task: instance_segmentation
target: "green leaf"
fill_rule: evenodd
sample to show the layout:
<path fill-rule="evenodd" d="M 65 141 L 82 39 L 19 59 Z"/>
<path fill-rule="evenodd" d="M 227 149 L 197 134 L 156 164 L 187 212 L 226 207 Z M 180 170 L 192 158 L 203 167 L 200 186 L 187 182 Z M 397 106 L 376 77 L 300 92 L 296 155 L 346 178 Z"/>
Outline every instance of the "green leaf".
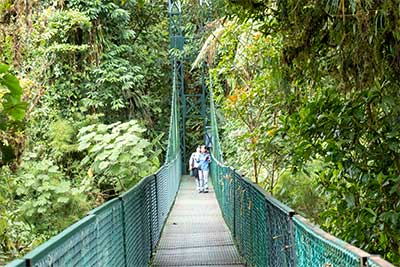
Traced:
<path fill-rule="evenodd" d="M 145 0 L 138 0 L 138 3 L 139 7 L 143 8 L 145 3 Z"/>
<path fill-rule="evenodd" d="M 25 188 L 23 187 L 18 187 L 16 190 L 16 194 L 19 195 L 25 194 Z"/>
<path fill-rule="evenodd" d="M 57 199 L 58 204 L 59 203 L 64 203 L 65 204 L 69 202 L 71 200 L 67 197 L 63 196 L 59 197 Z"/>
<path fill-rule="evenodd" d="M 8 66 L 4 64 L 0 64 L 0 74 L 3 73 L 7 73 L 9 70 L 9 66 Z"/>
<path fill-rule="evenodd" d="M 110 168 L 109 172 L 113 175 L 119 175 L 121 171 L 121 166 L 119 164 L 115 164 Z"/>
<path fill-rule="evenodd" d="M 372 210 L 372 209 L 367 207 L 367 208 L 364 209 L 369 212 L 371 215 L 376 216 L 377 216 L 376 212 Z"/>
<path fill-rule="evenodd" d="M 103 161 L 107 158 L 109 157 L 112 152 L 112 151 L 107 150 L 105 151 L 104 151 L 98 154 L 95 159 L 97 161 Z"/>
<path fill-rule="evenodd" d="M 70 190 L 70 182 L 68 181 L 62 181 L 56 186 L 55 191 L 56 193 L 60 193 L 60 194 L 69 192 Z"/>
<path fill-rule="evenodd" d="M 78 148 L 79 151 L 81 151 L 85 150 L 90 147 L 91 144 L 88 142 L 80 142 Z"/>
<path fill-rule="evenodd" d="M 47 213 L 47 208 L 45 207 L 42 207 L 38 208 L 37 212 L 38 210 L 38 213 L 44 214 Z M 33 213 L 32 214 L 33 216 Z"/>
<path fill-rule="evenodd" d="M 347 203 L 347 206 L 350 208 L 355 206 L 355 199 L 354 194 L 350 192 L 346 192 L 345 195 L 345 199 Z"/>
<path fill-rule="evenodd" d="M 20 85 L 19 81 L 15 76 L 10 74 L 6 74 L 3 78 L 1 82 L 4 85 L 10 90 L 11 95 L 16 96 L 21 96 L 23 91 Z"/>
<path fill-rule="evenodd" d="M 107 168 L 110 164 L 111 163 L 107 161 L 103 161 L 99 164 L 99 168 L 101 172 L 102 171 Z"/>
<path fill-rule="evenodd" d="M 119 155 L 118 160 L 121 162 L 130 162 L 133 158 L 131 154 L 127 153 L 123 153 Z"/>
<path fill-rule="evenodd" d="M 27 108 L 27 103 L 23 102 L 18 102 L 20 101 L 13 99 L 15 98 L 8 98 L 8 100 L 7 102 L 3 104 L 4 109 L 4 113 L 5 112 L 15 120 L 20 121 L 22 121 L 24 117 L 26 108 Z"/>
<path fill-rule="evenodd" d="M 7 219 L 1 218 L 0 219 L 0 231 L 1 233 L 5 233 L 7 229 L 8 224 L 6 220 Z"/>
<path fill-rule="evenodd" d="M 118 158 L 121 152 L 120 150 L 115 150 L 115 152 L 114 150 L 109 158 L 110 161 L 116 161 Z"/>

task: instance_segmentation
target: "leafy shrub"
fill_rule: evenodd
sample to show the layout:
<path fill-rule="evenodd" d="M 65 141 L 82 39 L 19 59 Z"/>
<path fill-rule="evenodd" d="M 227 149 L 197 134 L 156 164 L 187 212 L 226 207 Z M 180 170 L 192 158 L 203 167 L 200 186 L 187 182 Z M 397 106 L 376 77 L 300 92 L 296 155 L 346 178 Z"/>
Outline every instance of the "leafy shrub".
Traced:
<path fill-rule="evenodd" d="M 77 151 L 77 145 L 74 139 L 76 136 L 77 132 L 71 124 L 70 122 L 64 119 L 59 119 L 52 124 L 50 128 L 49 134 L 50 140 L 50 146 L 53 150 L 52 157 L 58 159 L 63 159 L 64 157 L 72 152 Z"/>
<path fill-rule="evenodd" d="M 24 117 L 25 112 L 27 104 L 21 101 L 23 91 L 20 85 L 19 81 L 15 76 L 11 74 L 8 65 L 0 64 L 0 112 L 0 129 L 4 130 L 11 125 L 7 123 L 12 123 L 16 121 L 21 121 Z"/>
<path fill-rule="evenodd" d="M 23 141 L 19 132 L 23 127 L 22 122 L 24 118 L 27 104 L 21 100 L 23 92 L 18 79 L 10 71 L 8 66 L 0 63 L 0 165 L 7 164 L 17 157 L 21 148 Z"/>
<path fill-rule="evenodd" d="M 19 209 L 24 219 L 29 222 L 37 225 L 37 230 L 42 231 L 55 231 L 62 229 L 80 218 L 88 208 L 87 198 L 85 194 L 89 186 L 83 182 L 75 185 L 71 180 L 63 178 L 66 176 L 60 170 L 58 166 L 54 165 L 52 161 L 48 160 L 43 160 L 39 161 L 27 161 L 23 163 L 20 170 L 15 178 L 17 199 L 19 205 Z M 59 220 L 59 215 L 63 216 L 64 220 Z"/>
<path fill-rule="evenodd" d="M 33 157 L 27 157 L 15 174 L 4 166 L 0 173 L 0 256 L 0 264 L 10 258 L 21 256 L 26 252 L 40 244 L 82 217 L 90 208 L 90 203 L 87 197 L 87 192 L 90 188 L 89 180 L 75 181 L 65 178 L 65 174 L 50 160 L 38 160 Z"/>
<path fill-rule="evenodd" d="M 285 169 L 280 175 L 273 192 L 274 196 L 292 208 L 297 212 L 302 215 L 313 220 L 318 223 L 318 219 L 321 212 L 325 210 L 327 203 L 326 195 L 318 182 L 318 174 L 322 167 L 323 166 L 321 162 L 317 160 L 306 166 L 300 171 L 294 172 L 289 169 Z"/>
<path fill-rule="evenodd" d="M 95 176 L 99 189 L 108 194 L 120 192 L 132 186 L 141 178 L 155 171 L 159 167 L 158 156 L 161 150 L 154 149 L 152 144 L 140 136 L 145 130 L 139 126 L 138 121 L 132 120 L 125 123 L 118 122 L 109 125 L 101 124 L 95 124 L 82 128 L 79 132 L 79 150 L 88 152 L 87 156 L 82 160 L 82 165 L 88 167 L 88 173 L 89 177 Z"/>

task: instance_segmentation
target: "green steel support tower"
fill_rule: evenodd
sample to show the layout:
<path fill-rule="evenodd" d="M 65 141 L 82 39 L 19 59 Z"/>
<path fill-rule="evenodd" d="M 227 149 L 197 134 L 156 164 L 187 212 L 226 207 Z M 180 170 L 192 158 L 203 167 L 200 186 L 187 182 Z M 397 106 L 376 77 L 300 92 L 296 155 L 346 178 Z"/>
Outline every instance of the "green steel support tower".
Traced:
<path fill-rule="evenodd" d="M 210 146 L 210 137 L 207 130 L 210 123 L 208 105 L 208 91 L 206 82 L 208 77 L 207 65 L 204 61 L 201 67 L 201 80 L 195 84 L 185 83 L 184 61 L 192 62 L 199 51 L 192 51 L 193 55 L 186 55 L 184 52 L 184 45 L 196 41 L 204 36 L 204 26 L 210 19 L 211 1 L 203 0 L 199 0 L 198 7 L 201 13 L 201 25 L 198 25 L 200 30 L 196 37 L 192 40 L 185 37 L 182 27 L 182 16 L 181 1 L 177 0 L 168 0 L 168 6 L 170 25 L 170 39 L 172 78 L 179 93 L 180 114 L 179 129 L 183 165 L 182 166 L 182 172 L 185 173 L 188 160 L 188 156 L 186 152 L 187 124 L 189 121 L 198 123 L 203 125 L 202 129 L 203 141 L 206 145 Z M 200 81 L 200 86 L 195 85 Z"/>
<path fill-rule="evenodd" d="M 202 88 L 201 107 L 201 115 L 203 119 L 203 123 L 204 127 L 203 132 L 204 140 L 204 144 L 208 147 L 212 147 L 211 125 L 210 110 L 208 109 L 209 97 L 207 84 L 208 74 L 208 67 L 206 62 L 204 61 L 201 67 L 201 84 Z M 201 17 L 200 33 L 204 38 L 205 29 L 205 25 L 211 21 L 212 0 L 199 0 L 201 11 L 202 16 Z"/>
<path fill-rule="evenodd" d="M 187 159 L 186 154 L 185 130 L 186 120 L 186 103 L 184 77 L 184 48 L 184 39 L 182 27 L 181 4 L 180 0 L 169 0 L 168 3 L 169 18 L 170 22 L 169 28 L 170 30 L 170 40 L 172 77 L 173 83 L 175 83 L 176 88 L 179 93 L 180 114 L 179 119 L 180 148 L 181 149 L 183 165 L 182 166 L 182 171 L 185 172 Z"/>

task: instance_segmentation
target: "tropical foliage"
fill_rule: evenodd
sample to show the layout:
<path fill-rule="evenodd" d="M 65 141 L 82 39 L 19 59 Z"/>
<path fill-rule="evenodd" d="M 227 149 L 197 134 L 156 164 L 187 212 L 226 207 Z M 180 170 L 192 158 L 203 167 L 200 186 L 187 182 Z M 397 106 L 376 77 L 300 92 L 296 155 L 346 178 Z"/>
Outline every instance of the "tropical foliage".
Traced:
<path fill-rule="evenodd" d="M 170 92 L 168 50 L 169 39 L 167 10 L 163 1 L 140 1 L 84 0 L 61 1 L 55 0 L 35 1 L 7 0 L 0 2 L 0 144 L 1 152 L 0 195 L 0 265 L 12 258 L 20 256 L 82 217 L 87 211 L 136 183 L 142 177 L 158 168 L 163 154 L 165 133 L 168 129 Z"/>
<path fill-rule="evenodd" d="M 88 176 L 97 180 L 97 187 L 105 191 L 116 193 L 127 190 L 131 187 L 141 178 L 150 173 L 155 173 L 159 165 L 158 158 L 161 151 L 140 136 L 145 130 L 138 125 L 136 121 L 129 121 L 125 123 L 116 122 L 110 125 L 96 124 L 81 128 L 78 136 L 79 140 L 79 145 L 78 149 L 81 151 L 87 150 L 88 153 L 81 163 L 84 166 L 90 164 L 88 171 Z"/>
<path fill-rule="evenodd" d="M 242 166 L 247 173 L 282 200 L 313 219 L 328 231 L 347 241 L 372 253 L 381 254 L 394 263 L 400 263 L 399 230 L 400 203 L 399 184 L 399 130 L 397 121 L 399 116 L 399 56 L 397 47 L 399 43 L 398 5 L 391 1 L 284 1 L 230 1 L 225 4 L 230 15 L 213 32 L 215 47 L 209 44 L 207 49 L 213 49 L 212 70 L 215 92 L 225 115 L 224 149 L 235 166 Z"/>

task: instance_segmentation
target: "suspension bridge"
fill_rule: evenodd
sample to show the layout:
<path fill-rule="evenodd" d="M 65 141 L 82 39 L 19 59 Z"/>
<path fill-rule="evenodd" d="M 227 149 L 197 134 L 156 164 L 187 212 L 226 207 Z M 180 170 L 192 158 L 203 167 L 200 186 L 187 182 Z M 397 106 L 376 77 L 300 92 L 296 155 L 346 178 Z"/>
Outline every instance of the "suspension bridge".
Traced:
<path fill-rule="evenodd" d="M 135 186 L 118 197 L 89 212 L 85 217 L 21 258 L 9 263 L 7 267 L 85 266 L 251 266 L 274 267 L 287 266 L 310 267 L 367 267 L 394 267 L 377 255 L 371 255 L 323 231 L 271 196 L 261 188 L 229 166 L 224 165 L 223 155 L 219 141 L 217 117 L 212 95 L 207 89 L 205 80 L 206 66 L 202 66 L 202 85 L 200 94 L 185 94 L 183 68 L 183 60 L 171 55 L 172 77 L 171 111 L 169 135 L 166 161 L 156 173 L 144 178 Z M 184 175 L 187 160 L 185 149 L 185 124 L 188 117 L 203 120 L 204 139 L 211 148 L 212 159 L 210 172 L 212 184 L 209 194 L 197 194 L 193 179 Z M 169 0 L 171 49 L 183 50 L 184 41 L 181 24 L 181 10 L 179 1 Z M 191 115 L 197 106 L 201 111 Z M 207 6 L 209 1 L 199 1 Z"/>

